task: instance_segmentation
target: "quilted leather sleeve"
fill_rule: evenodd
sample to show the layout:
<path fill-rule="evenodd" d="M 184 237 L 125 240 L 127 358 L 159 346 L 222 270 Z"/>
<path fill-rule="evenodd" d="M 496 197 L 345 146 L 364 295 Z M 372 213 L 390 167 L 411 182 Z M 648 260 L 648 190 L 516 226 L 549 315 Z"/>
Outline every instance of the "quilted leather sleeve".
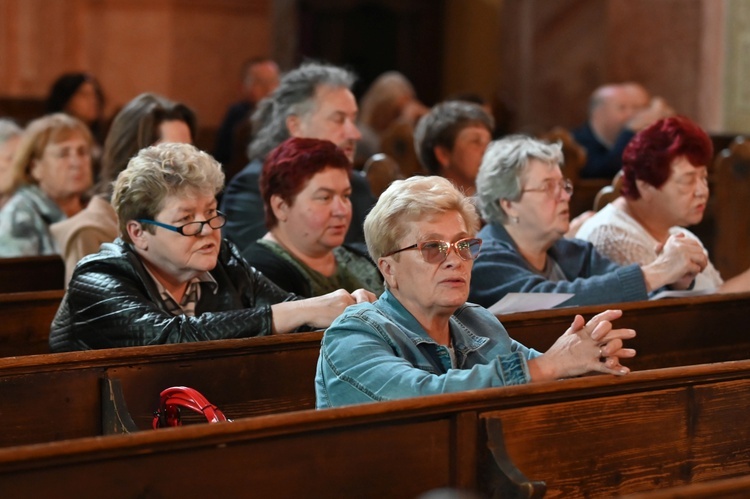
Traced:
<path fill-rule="evenodd" d="M 138 257 L 124 242 L 119 241 L 104 245 L 98 254 L 84 259 L 77 267 L 61 305 L 51 326 L 50 347 L 52 351 L 65 351 L 185 342 L 266 335 L 271 334 L 272 316 L 270 306 L 275 303 L 298 298 L 279 288 L 246 263 L 231 244 L 224 241 L 216 269 L 211 272 L 219 285 L 216 294 L 204 288 L 194 317 L 172 315 L 164 308 L 155 286 L 140 262 Z"/>

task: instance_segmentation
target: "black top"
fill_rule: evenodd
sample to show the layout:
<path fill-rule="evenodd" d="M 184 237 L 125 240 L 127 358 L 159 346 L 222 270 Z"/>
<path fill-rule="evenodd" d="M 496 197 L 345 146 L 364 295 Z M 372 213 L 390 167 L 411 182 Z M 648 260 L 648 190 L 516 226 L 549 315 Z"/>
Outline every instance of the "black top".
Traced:
<path fill-rule="evenodd" d="M 612 179 L 622 167 L 622 153 L 635 134 L 634 132 L 628 129 L 624 128 L 618 136 L 614 145 L 611 149 L 599 141 L 591 128 L 589 122 L 571 132 L 574 138 L 587 152 L 587 160 L 586 164 L 580 173 L 580 178 L 601 178 Z"/>
<path fill-rule="evenodd" d="M 171 314 L 164 304 L 156 285 L 135 251 L 119 238 L 112 243 L 103 244 L 99 253 L 87 256 L 78 263 L 51 328 L 50 347 L 52 352 L 174 343 L 268 335 L 272 333 L 272 304 L 297 299 L 297 296 L 281 289 L 248 264 L 231 243 L 223 240 L 216 267 L 209 272 L 219 285 L 215 292 L 205 283 L 201 283 L 201 295 L 195 310 L 195 317 Z"/>

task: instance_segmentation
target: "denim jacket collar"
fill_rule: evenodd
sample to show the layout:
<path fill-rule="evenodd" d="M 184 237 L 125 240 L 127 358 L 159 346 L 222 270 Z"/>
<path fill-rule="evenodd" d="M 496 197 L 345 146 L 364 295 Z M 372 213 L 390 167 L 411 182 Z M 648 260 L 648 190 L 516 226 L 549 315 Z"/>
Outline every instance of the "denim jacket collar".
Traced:
<path fill-rule="evenodd" d="M 412 314 L 386 289 L 380 297 L 373 305 L 386 316 L 390 316 L 397 323 L 403 326 L 402 332 L 416 345 L 427 343 L 440 346 L 427 332 Z M 463 305 L 451 316 L 449 326 L 454 350 L 460 354 L 458 363 L 469 353 L 477 350 L 488 341 L 487 337 L 478 336 L 462 323 L 459 317 L 467 305 Z"/>

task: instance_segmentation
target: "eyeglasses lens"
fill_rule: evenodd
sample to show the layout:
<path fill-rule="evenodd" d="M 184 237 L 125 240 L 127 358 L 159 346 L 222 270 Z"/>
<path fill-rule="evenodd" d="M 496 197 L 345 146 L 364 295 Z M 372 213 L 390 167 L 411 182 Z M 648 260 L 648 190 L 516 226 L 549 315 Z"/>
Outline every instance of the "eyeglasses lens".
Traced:
<path fill-rule="evenodd" d="M 453 245 L 444 241 L 428 241 L 422 244 L 421 249 L 422 255 L 424 260 L 429 263 L 438 263 L 443 262 L 446 258 L 451 246 L 454 246 L 460 258 L 467 261 L 475 259 L 478 255 L 481 245 L 480 241 L 476 239 L 467 239 L 455 242 Z"/>

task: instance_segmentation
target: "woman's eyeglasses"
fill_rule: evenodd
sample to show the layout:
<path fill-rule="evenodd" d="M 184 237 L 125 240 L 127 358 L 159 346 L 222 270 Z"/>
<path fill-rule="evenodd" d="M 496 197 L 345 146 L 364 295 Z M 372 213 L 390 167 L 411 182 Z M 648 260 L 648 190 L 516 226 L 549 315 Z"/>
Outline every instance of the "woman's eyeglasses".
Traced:
<path fill-rule="evenodd" d="M 478 238 L 466 238 L 452 243 L 444 241 L 436 240 L 425 241 L 387 253 L 384 257 L 390 256 L 403 251 L 414 249 L 418 249 L 421 253 L 423 260 L 428 263 L 434 264 L 441 263 L 446 260 L 452 247 L 461 259 L 467 261 L 476 259 L 480 251 L 482 240 Z"/>
<path fill-rule="evenodd" d="M 522 189 L 521 192 L 544 192 L 550 197 L 556 199 L 561 195 L 562 191 L 565 191 L 569 196 L 573 194 L 574 189 L 572 181 L 570 179 L 564 178 L 565 179 L 554 180 L 550 179 L 544 180 L 543 187 L 537 188 L 530 188 Z"/>
<path fill-rule="evenodd" d="M 220 229 L 226 224 L 227 220 L 226 216 L 222 213 L 217 211 L 217 215 L 207 220 L 203 221 L 190 222 L 181 226 L 174 226 L 156 221 L 147 219 L 137 219 L 136 221 L 142 223 L 155 225 L 178 233 L 184 236 L 196 236 L 202 232 L 204 225 L 208 225 L 213 229 Z"/>

